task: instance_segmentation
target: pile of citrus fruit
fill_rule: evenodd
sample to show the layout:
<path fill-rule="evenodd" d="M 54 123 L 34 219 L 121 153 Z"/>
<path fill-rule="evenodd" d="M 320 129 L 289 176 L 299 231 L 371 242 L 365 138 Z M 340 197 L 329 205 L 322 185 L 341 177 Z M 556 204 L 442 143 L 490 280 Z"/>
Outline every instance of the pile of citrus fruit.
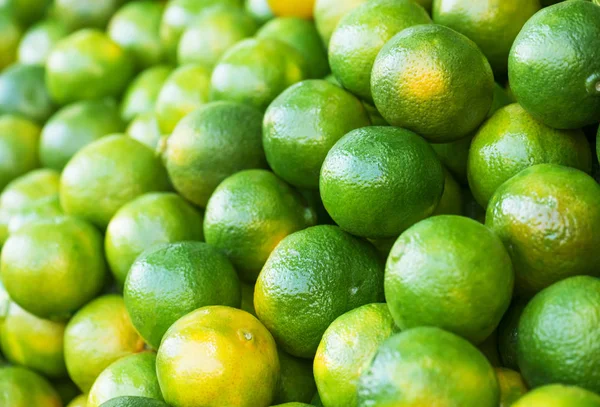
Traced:
<path fill-rule="evenodd" d="M 0 0 L 0 407 L 600 407 L 600 0 Z"/>

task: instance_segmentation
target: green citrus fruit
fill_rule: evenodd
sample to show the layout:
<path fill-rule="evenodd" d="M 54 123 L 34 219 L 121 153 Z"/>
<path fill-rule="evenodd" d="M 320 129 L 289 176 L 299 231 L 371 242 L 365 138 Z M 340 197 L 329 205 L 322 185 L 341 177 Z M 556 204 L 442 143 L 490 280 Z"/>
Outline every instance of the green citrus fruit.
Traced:
<path fill-rule="evenodd" d="M 118 10 L 111 19 L 107 29 L 107 33 L 111 39 L 117 43 L 133 57 L 135 63 L 138 68 L 149 68 L 162 62 L 165 58 L 159 32 L 164 7 L 164 3 L 147 0 L 128 3 Z"/>
<path fill-rule="evenodd" d="M 330 71 L 327 54 L 316 28 L 313 22 L 297 17 L 279 17 L 268 22 L 257 32 L 257 38 L 269 38 L 282 41 L 297 50 L 305 59 L 308 66 L 308 78 L 322 78 L 327 75 Z"/>
<path fill-rule="evenodd" d="M 52 0 L 0 0 L 0 10 L 9 12 L 14 16 L 22 26 L 26 27 L 39 20 L 44 16 Z"/>
<path fill-rule="evenodd" d="M 119 114 L 117 106 L 113 100 L 104 99 L 95 101 L 82 101 L 64 107 L 51 117 L 45 125 L 42 131 L 40 143 L 40 159 L 43 166 L 57 170 L 62 170 L 75 153 L 85 146 L 98 139 L 107 135 L 120 132 L 125 128 Z"/>
<path fill-rule="evenodd" d="M 357 388 L 358 380 L 363 371 L 368 368 L 379 346 L 394 333 L 398 331 L 386 304 L 381 303 L 363 305 L 338 317 L 327 329 L 323 335 L 316 354 L 314 364 L 314 373 L 321 400 L 329 407 L 350 407 L 357 406 Z"/>
<path fill-rule="evenodd" d="M 576 169 L 550 164 L 540 164 L 524 170 L 500 186 L 493 196 L 487 208 L 486 223 L 504 242 L 512 259 L 515 272 L 515 290 L 518 295 L 529 296 L 557 281 L 571 276 L 585 274 L 598 275 L 600 271 L 600 252 L 594 248 L 600 247 L 600 234 L 596 233 L 600 225 L 600 186 L 588 175 Z"/>
<path fill-rule="evenodd" d="M 518 372 L 504 368 L 495 368 L 495 370 L 500 390 L 500 407 L 509 407 L 525 394 L 529 391 L 521 376 Z"/>
<path fill-rule="evenodd" d="M 373 100 L 371 84 L 371 72 L 378 53 L 387 42 L 396 34 L 411 26 L 430 23 L 431 19 L 426 11 L 414 2 L 409 0 L 372 0 L 355 8 L 343 17 L 332 34 L 329 46 L 329 60 L 332 71 L 343 87 L 365 100 L 369 101 Z M 396 87 L 385 85 L 386 89 L 393 91 Z"/>
<path fill-rule="evenodd" d="M 76 313 L 67 325 L 64 338 L 65 348 L 65 358 L 67 369 L 71 378 L 83 392 L 88 392 L 101 372 L 115 361 L 125 356 L 142 351 L 145 343 L 135 330 L 126 309 L 122 297 L 115 295 L 106 295 L 97 298 L 87 304 Z"/>
<path fill-rule="evenodd" d="M 269 38 L 244 39 L 232 47 L 225 53 L 214 69 L 211 79 L 211 89 L 210 94 L 212 100 L 225 100 L 244 103 L 264 111 L 267 107 L 280 93 L 293 84 L 308 77 L 308 65 L 306 60 L 296 49 L 281 41 Z"/>
<path fill-rule="evenodd" d="M 182 64 L 195 63 L 212 70 L 226 51 L 240 41 L 254 35 L 258 27 L 252 16 L 242 9 L 229 7 L 213 7 L 203 12 L 184 32 L 178 45 L 178 62 Z"/>
<path fill-rule="evenodd" d="M 450 215 L 440 215 L 420 222 L 402 234 L 395 243 L 387 260 L 385 276 L 385 294 L 393 317 L 399 327 L 403 329 L 420 326 L 437 326 L 462 336 L 476 344 L 481 343 L 494 331 L 510 303 L 514 277 L 510 258 L 500 239 L 490 230 L 479 223 L 468 218 Z"/>
<path fill-rule="evenodd" d="M 72 400 L 66 407 L 87 407 L 87 395 L 85 394 L 81 394 Z"/>
<path fill-rule="evenodd" d="M 275 99 L 267 109 L 263 123 L 263 143 L 267 160 L 275 173 L 289 183 L 298 187 L 316 189 L 319 185 L 319 174 L 327 153 L 340 138 L 350 131 L 370 124 L 369 116 L 360 101 L 348 92 L 324 80 L 306 80 L 291 86 Z"/>
<path fill-rule="evenodd" d="M 462 215 L 464 210 L 463 195 L 461 187 L 448 170 L 444 168 L 445 179 L 444 186 L 444 191 L 439 203 L 434 212 L 433 215 Z"/>
<path fill-rule="evenodd" d="M 261 25 L 265 23 L 274 17 L 267 0 L 245 0 L 245 8 L 248 13 L 253 17 L 257 24 Z"/>
<path fill-rule="evenodd" d="M 201 207 L 206 207 L 209 198 L 217 186 L 228 176 L 244 169 L 265 168 L 266 162 L 262 145 L 262 114 L 252 107 L 232 102 L 215 102 L 196 110 L 181 121 L 171 136 L 164 142 L 162 155 L 170 178 L 175 188 L 184 198 Z"/>
<path fill-rule="evenodd" d="M 292 356 L 283 351 L 278 350 L 278 354 L 280 365 L 280 375 L 274 399 L 272 404 L 283 403 L 297 403 L 304 406 L 304 402 L 309 402 L 313 396 L 316 390 L 315 380 L 313 374 L 313 365 L 312 360 L 303 359 Z"/>
<path fill-rule="evenodd" d="M 243 0 L 169 0 L 164 11 L 160 27 L 160 35 L 165 51 L 172 62 L 176 61 L 177 49 L 180 39 L 186 28 L 193 24 L 203 11 L 212 6 L 219 5 L 227 7 L 242 7 Z"/>
<path fill-rule="evenodd" d="M 165 403 L 158 400 L 145 397 L 127 396 L 122 397 L 114 398 L 102 404 L 100 407 L 170 407 Z"/>
<path fill-rule="evenodd" d="M 90 27 L 101 29 L 105 28 L 111 17 L 126 0 L 105 0 L 101 1 L 93 0 L 54 0 L 54 12 L 56 17 L 67 24 L 70 28 L 75 29 Z"/>
<path fill-rule="evenodd" d="M 328 46 L 333 33 L 340 20 L 351 11 L 369 0 L 316 0 L 314 8 L 314 19 L 318 31 L 324 44 Z"/>
<path fill-rule="evenodd" d="M 556 130 L 537 121 L 518 104 L 513 104 L 500 109 L 487 121 L 479 129 L 472 140 L 469 152 L 467 169 L 469 185 L 474 196 L 482 207 L 486 207 L 490 199 L 499 186 L 522 170 L 537 164 L 549 163 L 573 167 L 589 173 L 591 169 L 592 156 L 589 144 L 582 130 Z"/>
<path fill-rule="evenodd" d="M 63 319 L 68 317 L 79 308 L 97 295 L 103 285 L 105 277 L 105 266 L 103 256 L 101 236 L 92 226 L 76 218 L 64 217 L 56 219 L 36 222 L 10 235 L 2 250 L 0 275 L 8 293 L 15 302 L 29 312 L 43 318 Z"/>
<path fill-rule="evenodd" d="M 62 407 L 62 401 L 57 393 L 46 379 L 30 370 L 20 367 L 0 367 L 0 405 L 14 407 Z"/>
<path fill-rule="evenodd" d="M 599 122 L 600 113 L 600 60 L 597 56 L 596 51 L 600 45 L 600 8 L 593 3 L 582 1 L 568 1 L 544 9 L 528 20 L 514 42 L 509 59 L 509 76 L 511 87 L 518 101 L 533 117 L 551 127 L 563 129 L 572 129 Z"/>
<path fill-rule="evenodd" d="M 520 399 L 510 407 L 600 407 L 600 396 L 596 394 L 578 387 L 572 386 L 567 386 L 559 384 L 554 384 L 543 386 L 533 390 Z"/>
<path fill-rule="evenodd" d="M 38 167 L 39 165 L 38 153 L 37 153 L 40 135 L 40 129 L 35 123 L 17 116 L 9 115 L 2 115 L 0 118 L 0 191 L 10 182 L 14 179 Z"/>
<path fill-rule="evenodd" d="M 406 128 L 414 131 L 433 142 L 442 143 L 454 141 L 467 136 L 478 127 L 485 118 L 492 105 L 494 84 L 492 71 L 488 62 L 477 46 L 466 37 L 449 28 L 437 25 L 421 25 L 404 30 L 385 45 L 377 57 L 373 67 L 371 84 L 376 107 L 384 118 L 392 125 Z"/>
<path fill-rule="evenodd" d="M 12 211 L 32 203 L 38 200 L 54 196 L 58 193 L 60 174 L 54 170 L 48 169 L 37 169 L 29 172 L 15 179 L 4 188 L 0 196 L 0 208 Z"/>
<path fill-rule="evenodd" d="M 316 215 L 314 211 L 296 191 L 269 171 L 256 169 L 241 171 L 225 179 L 216 189 L 208 201 L 204 221 L 204 230 L 206 242 L 226 254 L 244 281 L 255 281 L 259 273 L 270 254 L 283 238 L 294 232 L 316 224 Z"/>
<path fill-rule="evenodd" d="M 122 119 L 126 122 L 132 121 L 137 115 L 154 112 L 156 102 L 160 91 L 165 82 L 173 70 L 170 66 L 164 65 L 156 65 L 141 72 L 128 86 L 123 97 L 120 108 Z"/>
<path fill-rule="evenodd" d="M 137 115 L 133 118 L 126 130 L 127 135 L 145 145 L 151 149 L 156 150 L 160 143 L 162 136 L 159 126 L 156 114 L 153 112 L 148 112 Z"/>
<path fill-rule="evenodd" d="M 122 288 L 129 270 L 135 259 L 145 250 L 160 243 L 170 243 L 182 241 L 198 241 L 203 240 L 202 214 L 178 195 L 174 193 L 147 193 L 125 204 L 113 217 L 107 227 L 105 241 L 105 250 L 108 263 L 118 285 Z"/>
<path fill-rule="evenodd" d="M 16 210 L 10 213 L 10 218 L 8 221 L 8 233 L 10 234 L 15 233 L 24 227 L 42 220 L 50 220 L 60 218 L 64 216 L 64 212 L 61 207 L 58 194 L 42 198 L 41 198 L 26 204 L 20 207 Z"/>
<path fill-rule="evenodd" d="M 378 301 L 382 299 L 383 268 L 376 251 L 372 245 L 354 237 L 335 226 L 323 225 L 308 228 L 294 233 L 284 238 L 271 254 L 259 276 L 255 288 L 254 305 L 259 318 L 271 332 L 283 350 L 295 356 L 309 358 L 314 356 L 322 336 L 329 325 L 339 316 L 361 305 Z"/>
<path fill-rule="evenodd" d="M 61 203 L 66 213 L 86 219 L 102 229 L 106 228 L 110 220 L 122 206 L 139 196 L 151 191 L 166 191 L 170 189 L 170 183 L 164 167 L 154 152 L 144 145 L 126 136 L 115 135 L 100 139 L 79 151 L 67 165 L 62 173 L 60 189 L 60 197 Z"/>
<path fill-rule="evenodd" d="M 171 134 L 180 120 L 188 114 L 207 102 L 209 97 L 210 77 L 210 71 L 200 65 L 194 64 L 189 64 L 178 67 L 171 73 L 164 83 L 155 102 L 155 111 L 161 133 L 166 134 Z"/>
<path fill-rule="evenodd" d="M 133 396 L 150 398 L 162 401 L 163 399 L 156 375 L 156 354 L 152 352 L 142 352 L 120 358 L 107 367 L 97 378 L 89 392 L 87 403 L 87 407 L 98 407 L 103 403 L 111 399 L 123 396 Z"/>
<path fill-rule="evenodd" d="M 67 376 L 67 372 L 64 359 L 63 342 L 65 323 L 46 320 L 29 313 L 13 302 L 10 302 L 5 313 L 0 310 L 0 347 L 4 356 L 12 363 L 29 368 L 47 377 L 58 378 Z M 1 284 L 0 290 L 4 290 Z"/>
<path fill-rule="evenodd" d="M 241 280 L 241 302 L 240 309 L 244 310 L 254 316 L 257 316 L 254 308 L 254 290 L 255 286 L 254 283 L 247 283 Z"/>
<path fill-rule="evenodd" d="M 47 90 L 45 82 L 45 70 L 43 66 L 35 65 L 15 64 L 4 70 L 0 76 L 0 113 L 5 114 L 14 114 L 39 123 L 45 122 L 54 111 L 54 107 Z"/>
<path fill-rule="evenodd" d="M 518 327 L 518 361 L 523 377 L 530 386 L 535 387 L 547 384 L 558 383 L 580 386 L 596 393 L 600 391 L 599 371 L 600 361 L 600 328 L 597 322 L 600 317 L 600 280 L 587 276 L 575 276 L 556 283 L 538 293 L 526 306 L 521 316 Z"/>
<path fill-rule="evenodd" d="M 520 371 L 517 360 L 518 332 L 518 326 L 521 315 L 526 304 L 526 301 L 514 300 L 513 302 L 504 315 L 498 327 L 498 348 L 502 364 L 504 366 L 510 369 Z"/>
<path fill-rule="evenodd" d="M 358 405 L 376 407 L 393 406 L 398 407 L 442 405 L 448 407 L 497 407 L 500 399 L 499 388 L 494 370 L 487 360 L 472 344 L 453 334 L 434 327 L 419 327 L 402 332 L 389 338 L 381 345 L 370 366 L 361 375 L 358 385 Z"/>
<path fill-rule="evenodd" d="M 243 311 L 223 306 L 209 306 L 198 309 L 183 317 L 173 324 L 165 334 L 157 355 L 157 374 L 161 389 L 166 402 L 174 406 L 189 406 L 200 405 L 208 407 L 218 407 L 228 405 L 243 407 L 266 407 L 270 405 L 275 392 L 280 369 L 275 342 L 267 329 L 253 316 Z"/>
<path fill-rule="evenodd" d="M 331 148 L 322 166 L 319 187 L 324 206 L 335 222 L 343 229 L 356 235 L 372 238 L 396 237 L 404 230 L 433 213 L 437 206 L 443 193 L 444 183 L 443 168 L 429 144 L 422 138 L 410 131 L 392 127 L 365 127 L 351 132 L 344 136 Z"/>
<path fill-rule="evenodd" d="M 241 303 L 241 287 L 234 268 L 225 256 L 212 247 L 202 242 L 179 242 L 154 246 L 138 257 L 129 270 L 124 289 L 124 298 L 127 309 L 137 330 L 147 343 L 155 349 L 158 349 L 164 334 L 171 325 L 181 317 L 198 308 L 210 305 L 224 305 L 238 308 Z"/>
<path fill-rule="evenodd" d="M 0 11 L 0 70 L 1 70 L 15 62 L 17 58 L 17 53 L 20 40 L 22 35 L 22 31 L 18 23 L 10 13 Z"/>
<path fill-rule="evenodd" d="M 473 3 L 466 0 L 434 0 L 433 5 L 432 16 L 435 23 L 449 27 L 463 34 L 475 42 L 487 58 L 495 73 L 499 75 L 506 74 L 507 70 L 509 52 L 515 38 L 527 20 L 541 8 L 539 0 L 491 0 L 479 3 Z"/>
<path fill-rule="evenodd" d="M 47 58 L 51 51 L 58 42 L 69 34 L 69 31 L 61 21 L 54 19 L 48 19 L 40 21 L 28 29 L 24 34 L 19 44 L 18 51 L 18 62 L 25 64 L 34 64 L 45 65 Z"/>
<path fill-rule="evenodd" d="M 85 29 L 76 32 L 59 41 L 52 50 L 47 58 L 46 71 L 46 83 L 50 94 L 54 101 L 60 104 L 65 104 L 80 100 L 119 96 L 125 88 L 133 74 L 133 61 L 121 47 L 102 32 L 94 29 Z"/>

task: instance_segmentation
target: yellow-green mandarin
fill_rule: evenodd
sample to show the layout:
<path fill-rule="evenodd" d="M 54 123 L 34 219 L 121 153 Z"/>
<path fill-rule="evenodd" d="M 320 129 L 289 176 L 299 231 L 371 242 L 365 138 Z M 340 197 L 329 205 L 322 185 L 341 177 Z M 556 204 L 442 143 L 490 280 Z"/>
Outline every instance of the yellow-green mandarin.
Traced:
<path fill-rule="evenodd" d="M 11 115 L 2 115 L 0 118 L 0 190 L 14 179 L 38 167 L 39 161 L 37 152 L 39 143 L 40 129 L 35 123 L 17 116 Z"/>
<path fill-rule="evenodd" d="M 17 22 L 10 13 L 0 11 L 0 69 L 3 69 L 16 61 L 18 47 L 22 34 L 22 30 Z"/>
<path fill-rule="evenodd" d="M 556 283 L 538 293 L 526 306 L 521 316 L 518 327 L 518 363 L 525 380 L 532 388 L 548 384 L 559 383 L 579 386 L 596 393 L 600 391 L 599 371 L 600 361 L 600 328 L 597 322 L 600 318 L 600 279 L 588 276 L 575 276 Z"/>
<path fill-rule="evenodd" d="M 107 367 L 97 378 L 89 392 L 87 403 L 87 407 L 98 407 L 108 400 L 123 396 L 134 396 L 151 398 L 162 401 L 163 399 L 156 375 L 156 354 L 153 352 L 142 352 L 136 354 L 125 356 L 117 360 Z"/>
<path fill-rule="evenodd" d="M 145 193 L 125 205 L 114 215 L 107 227 L 105 238 L 105 252 L 108 263 L 118 285 L 122 288 L 129 270 L 135 259 L 144 251 L 158 244 L 182 241 L 203 241 L 202 222 L 202 214 L 176 193 Z"/>
<path fill-rule="evenodd" d="M 435 327 L 420 327 L 404 331 L 389 338 L 380 347 L 369 367 L 361 375 L 358 385 L 358 405 L 374 407 L 408 407 L 441 405 L 449 407 L 497 407 L 500 399 L 500 392 L 494 370 L 485 357 L 471 344 L 463 338 Z"/>
<path fill-rule="evenodd" d="M 541 8 L 539 0 L 489 0 L 474 2 L 467 0 L 434 0 L 432 14 L 434 22 L 451 28 L 467 36 L 477 44 L 487 58 L 494 71 L 498 75 L 506 74 L 508 67 L 508 55 L 514 40 L 526 21 Z"/>
<path fill-rule="evenodd" d="M 430 23 L 431 19 L 424 9 L 411 0 L 372 0 L 355 8 L 342 18 L 332 35 L 329 45 L 329 60 L 332 71 L 343 87 L 365 100 L 372 101 L 371 86 L 371 72 L 377 55 L 384 45 L 396 34 L 411 26 Z"/>
<path fill-rule="evenodd" d="M 337 25 L 342 18 L 351 11 L 369 0 L 316 0 L 314 10 L 314 19 L 318 31 L 324 44 L 328 46 L 332 35 Z"/>
<path fill-rule="evenodd" d="M 172 72 L 164 83 L 158 95 L 155 105 L 155 111 L 161 133 L 170 135 L 181 119 L 191 112 L 208 102 L 209 97 L 210 79 L 210 71 L 198 64 L 187 64 L 179 67 Z"/>
<path fill-rule="evenodd" d="M 440 25 L 431 24 L 411 27 L 399 33 L 382 48 L 373 66 L 371 81 L 374 103 L 381 114 L 391 125 L 407 128 L 435 143 L 445 143 L 458 140 L 468 135 L 478 127 L 485 118 L 492 105 L 493 99 L 494 79 L 490 65 L 475 43 L 463 35 L 451 29 Z"/>
<path fill-rule="evenodd" d="M 222 306 L 210 306 L 201 308 L 181 318 L 170 327 L 163 339 L 157 355 L 157 375 L 165 401 L 174 407 L 198 406 L 217 407 L 228 405 L 243 407 L 269 407 L 273 399 L 279 375 L 280 368 L 275 342 L 267 329 L 254 317 L 244 311 Z"/>
<path fill-rule="evenodd" d="M 204 231 L 206 242 L 227 255 L 244 281 L 255 281 L 270 254 L 280 241 L 289 234 L 316 224 L 316 214 L 300 194 L 268 170 L 245 170 L 226 178 L 217 188 L 208 201 L 204 221 Z"/>
<path fill-rule="evenodd" d="M 154 112 L 155 106 L 159 93 L 165 82 L 173 71 L 172 67 L 165 65 L 157 65 L 143 71 L 131 81 L 126 90 L 120 105 L 121 116 L 124 122 L 130 122 L 138 115 Z"/>
<path fill-rule="evenodd" d="M 127 313 L 123 299 L 117 295 L 105 295 L 95 299 L 79 310 L 67 324 L 64 341 L 65 347 L 65 359 L 68 372 L 71 378 L 83 392 L 88 392 L 101 372 L 115 361 L 125 356 L 142 351 L 145 343 L 135 330 Z"/>
<path fill-rule="evenodd" d="M 0 404 L 4 406 L 17 407 L 62 407 L 62 402 L 59 396 L 46 379 L 30 370 L 21 367 L 0 366 Z"/>
<path fill-rule="evenodd" d="M 97 295 L 103 285 L 106 274 L 100 233 L 88 223 L 73 217 L 61 217 L 51 220 L 41 220 L 25 227 L 10 235 L 2 250 L 0 273 L 5 287 L 13 301 L 29 312 L 43 318 L 66 319 L 78 309 Z"/>
<path fill-rule="evenodd" d="M 58 194 L 54 195 L 38 199 L 32 202 L 22 206 L 18 209 L 10 213 L 10 218 L 8 222 L 8 233 L 11 234 L 16 232 L 26 226 L 42 220 L 46 220 L 57 219 L 65 215 L 60 204 Z"/>
<path fill-rule="evenodd" d="M 71 402 L 65 407 L 87 407 L 87 394 L 82 394 L 71 400 Z"/>
<path fill-rule="evenodd" d="M 518 104 L 512 104 L 499 110 L 479 128 L 471 142 L 468 158 L 467 169 L 469 185 L 474 196 L 482 207 L 486 207 L 490 199 L 498 187 L 522 170 L 531 166 L 545 163 L 562 165 L 576 168 L 591 173 L 592 155 L 588 142 L 582 130 L 557 130 L 538 122 Z"/>
<path fill-rule="evenodd" d="M 440 215 L 421 221 L 403 233 L 394 244 L 387 261 L 385 275 L 385 294 L 391 313 L 400 329 L 422 326 L 437 326 L 464 337 L 475 344 L 481 343 L 495 330 L 511 300 L 514 276 L 510 258 L 500 239 L 488 228 L 473 220 L 455 215 Z"/>
<path fill-rule="evenodd" d="M 554 384 L 540 387 L 531 391 L 510 407 L 600 407 L 600 396 L 594 393 L 575 386 L 567 386 L 559 384 Z"/>
<path fill-rule="evenodd" d="M 578 169 L 551 164 L 540 164 L 523 170 L 500 186 L 496 191 L 489 203 L 486 216 L 486 223 L 503 241 L 511 257 L 515 272 L 515 293 L 524 296 L 531 296 L 540 290 L 567 277 L 584 274 L 597 275 L 600 271 L 600 252 L 594 248 L 600 247 L 600 234 L 596 233 L 600 225 L 600 185 L 591 177 Z"/>
<path fill-rule="evenodd" d="M 0 195 L 0 207 L 4 210 L 15 210 L 32 203 L 38 200 L 54 196 L 58 193 L 60 176 L 58 172 L 51 169 L 38 169 L 29 172 L 15 179 L 5 187 Z"/>
<path fill-rule="evenodd" d="M 164 334 L 173 323 L 185 315 L 201 307 L 212 305 L 224 305 L 238 308 L 241 303 L 241 290 L 238 277 L 232 265 L 224 255 L 208 244 L 201 242 L 180 242 L 155 246 L 147 250 L 138 257 L 129 270 L 124 289 L 125 304 L 134 326 L 147 343 L 154 349 L 158 349 Z"/>
<path fill-rule="evenodd" d="M 169 191 L 170 183 L 166 171 L 158 156 L 146 146 L 127 136 L 115 135 L 100 139 L 79 151 L 69 162 L 62 173 L 60 189 L 60 201 L 66 213 L 85 219 L 102 229 L 106 228 L 110 220 L 123 205 L 143 194 L 154 191 Z"/>
<path fill-rule="evenodd" d="M 314 365 L 314 373 L 321 400 L 329 407 L 354 407 L 358 405 L 357 398 L 357 388 L 358 380 L 363 371 L 369 367 L 370 363 L 381 344 L 394 333 L 398 331 L 386 304 L 380 303 L 364 305 L 346 313 L 337 318 L 327 329 L 323 335 L 315 356 Z"/>
<path fill-rule="evenodd" d="M 267 160 L 275 173 L 289 183 L 300 188 L 318 189 L 320 170 L 328 152 L 339 139 L 352 130 L 370 125 L 370 120 L 367 112 L 359 100 L 350 93 L 324 80 L 306 80 L 292 86 L 279 95 L 268 107 L 263 122 L 263 144 Z"/>
<path fill-rule="evenodd" d="M 313 365 L 312 360 L 303 359 L 292 356 L 281 350 L 277 350 L 280 364 L 280 375 L 276 392 L 274 397 L 273 404 L 290 402 L 291 403 L 297 402 L 301 404 L 310 402 L 316 390 L 315 380 L 313 374 Z"/>
<path fill-rule="evenodd" d="M 36 64 L 45 65 L 48 56 L 55 45 L 60 40 L 68 35 L 69 31 L 61 21 L 49 18 L 40 21 L 29 28 L 24 34 L 19 44 L 18 51 L 18 62 L 25 64 Z"/>
<path fill-rule="evenodd" d="M 518 372 L 505 368 L 495 368 L 495 370 L 500 390 L 500 407 L 509 407 L 529 391 L 524 381 L 522 377 Z"/>

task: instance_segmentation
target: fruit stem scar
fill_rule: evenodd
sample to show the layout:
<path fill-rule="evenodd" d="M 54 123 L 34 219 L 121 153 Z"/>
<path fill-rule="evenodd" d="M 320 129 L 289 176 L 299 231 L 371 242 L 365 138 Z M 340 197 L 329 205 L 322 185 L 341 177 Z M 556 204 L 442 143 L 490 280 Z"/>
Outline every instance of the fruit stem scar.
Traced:
<path fill-rule="evenodd" d="M 600 73 L 595 73 L 590 76 L 587 80 L 586 86 L 587 88 L 588 93 L 592 95 L 600 96 Z"/>

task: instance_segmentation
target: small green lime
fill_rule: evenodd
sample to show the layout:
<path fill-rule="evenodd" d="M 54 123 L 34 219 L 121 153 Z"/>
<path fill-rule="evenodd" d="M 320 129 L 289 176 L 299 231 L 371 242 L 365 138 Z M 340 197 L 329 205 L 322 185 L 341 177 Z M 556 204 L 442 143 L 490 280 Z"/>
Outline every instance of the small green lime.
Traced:
<path fill-rule="evenodd" d="M 513 302 L 504 315 L 498 327 L 498 348 L 500 355 L 502 365 L 510 369 L 520 371 L 517 359 L 518 335 L 518 326 L 521 315 L 527 302 L 522 300 L 518 300 L 513 300 Z"/>
<path fill-rule="evenodd" d="M 369 0 L 316 0 L 314 8 L 314 17 L 316 26 L 319 33 L 324 44 L 328 46 L 332 35 L 336 27 L 341 19 L 352 10 L 362 4 L 367 2 Z"/>
<path fill-rule="evenodd" d="M 16 61 L 19 43 L 22 35 L 22 31 L 20 27 L 13 17 L 8 13 L 0 11 L 0 70 L 2 70 Z"/>
<path fill-rule="evenodd" d="M 495 368 L 500 390 L 500 407 L 509 407 L 513 406 L 515 402 L 528 392 L 528 389 L 521 376 L 518 372 L 504 368 Z"/>
<path fill-rule="evenodd" d="M 34 64 L 45 65 L 48 57 L 51 51 L 58 42 L 69 34 L 69 31 L 61 21 L 54 19 L 47 19 L 39 22 L 28 29 L 24 34 L 19 44 L 18 51 L 18 62 L 25 64 Z"/>
<path fill-rule="evenodd" d="M 132 121 L 137 115 L 154 112 L 155 106 L 159 93 L 165 82 L 173 71 L 172 67 L 165 65 L 157 65 L 142 71 L 128 86 L 121 102 L 121 117 L 126 122 Z"/>
<path fill-rule="evenodd" d="M 578 387 L 572 386 L 567 386 L 559 384 L 553 384 L 540 387 L 531 391 L 510 407 L 600 407 L 600 396 L 594 393 Z"/>
<path fill-rule="evenodd" d="M 38 167 L 39 161 L 37 152 L 40 138 L 40 129 L 35 123 L 17 116 L 9 115 L 2 115 L 0 118 L 0 191 L 10 182 L 14 179 Z"/>
<path fill-rule="evenodd" d="M 160 144 L 162 136 L 159 126 L 157 117 L 154 112 L 148 112 L 135 116 L 125 131 L 127 135 L 145 145 L 154 151 L 156 150 Z"/>
<path fill-rule="evenodd" d="M 100 1 L 94 0 L 54 0 L 54 15 L 72 29 L 78 29 L 88 27 L 101 29 L 105 28 L 111 17 L 116 11 L 126 0 L 104 0 Z"/>
<path fill-rule="evenodd" d="M 14 114 L 39 123 L 44 123 L 54 111 L 54 106 L 46 87 L 45 78 L 45 70 L 43 66 L 35 65 L 15 64 L 4 70 L 0 76 L 0 114 Z"/>
<path fill-rule="evenodd" d="M 171 407 L 163 402 L 158 400 L 145 397 L 127 396 L 123 396 L 112 399 L 102 404 L 100 407 Z M 83 407 L 88 407 L 84 405 Z"/>
<path fill-rule="evenodd" d="M 444 187 L 444 191 L 437 207 L 433 214 L 434 215 L 462 215 L 464 211 L 463 195 L 461 187 L 448 170 L 444 168 L 445 180 Z"/>
<path fill-rule="evenodd" d="M 46 379 L 30 370 L 20 367 L 0 367 L 0 404 L 4 406 L 17 407 L 62 407 L 62 401 L 57 393 Z"/>
<path fill-rule="evenodd" d="M 9 12 L 16 18 L 21 26 L 26 27 L 39 20 L 43 17 L 52 1 L 50 0 L 0 0 L 0 10 Z"/>
<path fill-rule="evenodd" d="M 245 7 L 246 11 L 250 14 L 257 23 L 257 24 L 261 25 L 265 23 L 274 17 L 272 10 L 271 10 L 267 0 L 245 0 Z"/>
<path fill-rule="evenodd" d="M 290 403 L 292 406 L 295 403 L 302 405 L 306 402 L 310 401 L 316 390 L 315 380 L 313 374 L 313 365 L 312 360 L 303 359 L 292 356 L 283 351 L 278 349 L 278 354 L 280 365 L 280 376 L 274 398 L 272 404 L 283 403 Z"/>

